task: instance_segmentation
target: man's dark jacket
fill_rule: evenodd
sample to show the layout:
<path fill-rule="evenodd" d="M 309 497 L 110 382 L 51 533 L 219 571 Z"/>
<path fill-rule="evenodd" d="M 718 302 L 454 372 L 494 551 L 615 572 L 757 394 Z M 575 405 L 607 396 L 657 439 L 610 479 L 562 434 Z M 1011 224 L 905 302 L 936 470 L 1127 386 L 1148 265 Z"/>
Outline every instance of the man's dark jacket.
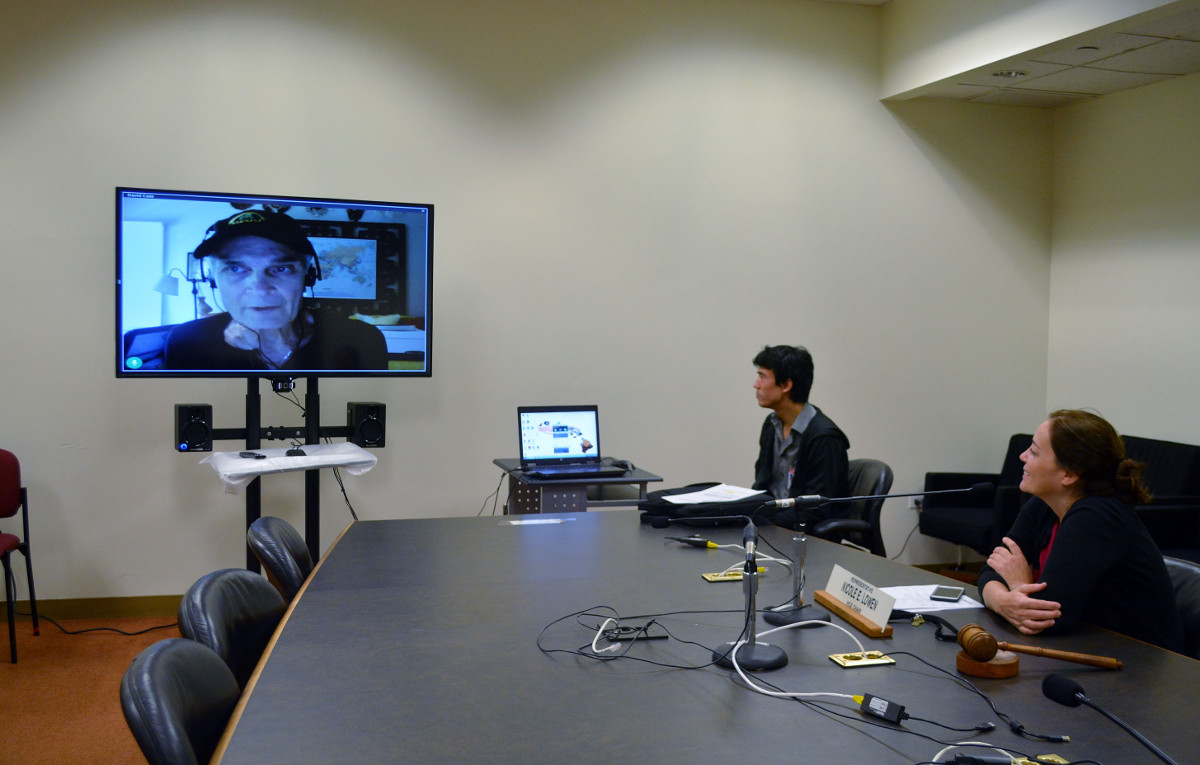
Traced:
<path fill-rule="evenodd" d="M 815 407 L 816 413 L 802 434 L 799 448 L 794 463 L 794 474 L 788 496 L 817 495 L 828 497 L 841 497 L 850 495 L 847 479 L 849 440 L 829 417 Z M 794 528 L 796 523 L 810 524 L 817 520 L 834 517 L 843 517 L 850 506 L 846 503 L 837 503 L 818 508 L 779 508 L 770 520 L 777 525 Z M 755 466 L 754 489 L 766 491 L 769 487 L 775 457 L 774 450 L 775 431 L 769 414 L 763 424 L 760 436 L 760 451 Z"/>

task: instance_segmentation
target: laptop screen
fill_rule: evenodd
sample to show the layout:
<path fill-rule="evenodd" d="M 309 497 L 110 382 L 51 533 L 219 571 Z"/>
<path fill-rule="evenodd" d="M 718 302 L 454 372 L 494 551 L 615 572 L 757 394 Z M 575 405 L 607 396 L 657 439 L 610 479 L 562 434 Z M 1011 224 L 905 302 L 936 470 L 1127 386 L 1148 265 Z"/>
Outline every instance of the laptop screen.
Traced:
<path fill-rule="evenodd" d="M 531 406 L 518 408 L 518 419 L 521 463 L 522 467 L 564 464 L 580 464 L 599 463 L 600 451 L 598 424 L 598 408 L 594 405 L 572 406 Z"/>

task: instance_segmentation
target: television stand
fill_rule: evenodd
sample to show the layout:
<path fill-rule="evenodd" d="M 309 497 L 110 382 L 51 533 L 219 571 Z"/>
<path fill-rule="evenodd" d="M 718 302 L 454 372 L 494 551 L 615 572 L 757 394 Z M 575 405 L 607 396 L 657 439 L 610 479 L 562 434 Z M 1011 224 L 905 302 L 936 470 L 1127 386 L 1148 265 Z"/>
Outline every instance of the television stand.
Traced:
<path fill-rule="evenodd" d="M 213 429 L 212 440 L 244 440 L 246 450 L 253 451 L 260 449 L 263 440 L 302 439 L 305 445 L 319 445 L 322 437 L 350 437 L 349 426 L 336 426 L 322 429 L 320 425 L 320 400 L 317 376 L 307 376 L 304 404 L 304 425 L 300 427 L 261 427 L 261 397 L 259 389 L 260 376 L 247 377 L 245 428 Z M 320 558 L 320 468 L 305 469 L 305 510 L 304 537 L 313 561 Z M 256 477 L 246 485 L 245 509 L 247 530 L 261 516 L 261 479 Z M 293 378 L 269 377 L 274 390 L 284 393 L 294 388 Z M 257 572 L 261 570 L 258 560 L 246 546 L 247 569 Z"/>

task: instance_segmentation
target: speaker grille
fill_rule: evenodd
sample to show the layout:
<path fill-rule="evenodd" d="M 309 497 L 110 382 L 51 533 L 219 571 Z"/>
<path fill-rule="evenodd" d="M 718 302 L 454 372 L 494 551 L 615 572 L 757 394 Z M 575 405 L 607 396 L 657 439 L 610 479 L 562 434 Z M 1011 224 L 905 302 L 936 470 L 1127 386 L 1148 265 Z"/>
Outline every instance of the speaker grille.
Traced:
<path fill-rule="evenodd" d="M 212 451 L 212 406 L 207 404 L 175 404 L 175 446 L 178 451 Z"/>
<path fill-rule="evenodd" d="M 348 402 L 347 407 L 347 424 L 349 441 L 363 447 L 383 448 L 385 444 L 385 435 L 386 431 L 385 420 L 386 408 L 384 404 L 376 402 Z"/>

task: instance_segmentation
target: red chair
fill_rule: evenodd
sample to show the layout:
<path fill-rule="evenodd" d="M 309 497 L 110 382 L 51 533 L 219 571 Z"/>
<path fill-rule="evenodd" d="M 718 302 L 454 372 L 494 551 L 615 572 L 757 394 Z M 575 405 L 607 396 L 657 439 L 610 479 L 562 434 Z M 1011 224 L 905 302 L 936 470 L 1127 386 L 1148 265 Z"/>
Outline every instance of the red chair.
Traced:
<path fill-rule="evenodd" d="M 29 527 L 26 489 L 21 484 L 19 461 L 11 452 L 0 449 L 0 519 L 14 517 L 20 509 L 22 517 L 23 533 L 21 537 L 7 533 L 0 533 L 0 559 L 3 563 L 10 642 L 11 662 L 17 663 L 15 618 L 16 584 L 11 565 L 10 554 L 18 550 L 25 557 L 34 635 L 39 635 L 39 628 L 29 543 Z"/>

